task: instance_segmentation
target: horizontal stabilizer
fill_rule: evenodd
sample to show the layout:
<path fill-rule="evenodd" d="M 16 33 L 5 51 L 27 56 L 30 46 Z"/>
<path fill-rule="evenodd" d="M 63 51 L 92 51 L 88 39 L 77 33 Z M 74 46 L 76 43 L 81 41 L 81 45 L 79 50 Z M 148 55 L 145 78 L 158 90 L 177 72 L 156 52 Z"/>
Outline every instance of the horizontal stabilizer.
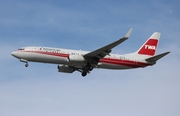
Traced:
<path fill-rule="evenodd" d="M 170 53 L 171 52 L 166 52 L 161 54 L 160 54 L 146 59 L 146 61 L 150 63 L 154 63 L 161 58 Z"/>

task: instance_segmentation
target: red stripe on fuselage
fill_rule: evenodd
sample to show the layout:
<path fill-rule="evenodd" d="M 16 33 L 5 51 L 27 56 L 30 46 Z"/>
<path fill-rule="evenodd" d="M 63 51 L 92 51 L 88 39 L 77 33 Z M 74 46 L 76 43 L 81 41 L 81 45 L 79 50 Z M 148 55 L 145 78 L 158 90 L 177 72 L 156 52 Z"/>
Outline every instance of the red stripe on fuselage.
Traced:
<path fill-rule="evenodd" d="M 29 51 L 26 50 L 22 52 L 26 52 L 37 53 L 47 55 L 56 56 L 68 58 L 69 54 L 61 53 L 50 52 L 40 51 Z"/>
<path fill-rule="evenodd" d="M 123 60 L 119 59 L 107 58 L 103 58 L 105 59 L 100 59 L 100 62 L 105 63 L 117 65 L 122 65 L 134 68 L 143 67 L 147 67 L 145 66 L 151 65 L 146 63 L 140 62 L 129 60 Z"/>
<path fill-rule="evenodd" d="M 118 65 L 128 66 L 129 67 L 136 68 L 149 66 L 150 64 L 142 62 L 139 62 L 131 60 L 124 60 L 112 58 L 102 58 L 104 59 L 100 59 L 99 62 L 104 63 Z M 61 57 L 68 58 L 69 54 L 61 53 L 50 52 L 42 51 L 29 51 L 25 50 L 22 52 L 26 52 L 37 53 L 47 55 L 53 56 L 57 56 Z"/>

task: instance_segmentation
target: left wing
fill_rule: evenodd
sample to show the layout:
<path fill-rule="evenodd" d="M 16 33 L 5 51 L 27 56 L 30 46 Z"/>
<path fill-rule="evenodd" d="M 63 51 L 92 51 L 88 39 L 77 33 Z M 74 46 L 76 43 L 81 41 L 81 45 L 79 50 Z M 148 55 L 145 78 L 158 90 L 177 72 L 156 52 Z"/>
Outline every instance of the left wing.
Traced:
<path fill-rule="evenodd" d="M 124 37 L 114 42 L 103 47 L 88 53 L 84 55 L 85 60 L 86 59 L 89 59 L 94 58 L 99 59 L 103 58 L 107 55 L 112 51 L 112 48 L 116 47 L 118 45 L 128 39 L 132 31 L 132 27 L 126 34 Z"/>

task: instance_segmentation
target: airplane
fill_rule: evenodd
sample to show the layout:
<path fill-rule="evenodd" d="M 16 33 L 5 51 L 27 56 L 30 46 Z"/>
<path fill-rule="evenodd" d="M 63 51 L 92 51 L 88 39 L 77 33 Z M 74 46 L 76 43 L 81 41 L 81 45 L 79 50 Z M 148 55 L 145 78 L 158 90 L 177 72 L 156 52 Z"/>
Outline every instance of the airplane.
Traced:
<path fill-rule="evenodd" d="M 79 71 L 83 77 L 87 75 L 91 71 L 95 68 L 111 69 L 118 70 L 125 69 L 142 68 L 156 64 L 157 61 L 161 58 L 170 53 L 171 52 L 165 52 L 161 54 L 155 55 L 160 37 L 161 33 L 159 32 L 154 32 L 146 42 L 135 52 L 127 54 L 122 55 L 116 54 L 110 54 L 113 48 L 120 44 L 129 38 L 132 31 L 132 27 L 126 34 L 125 36 L 107 45 L 93 51 L 72 50 L 72 49 L 53 48 L 49 47 L 39 47 L 35 46 L 23 47 L 11 53 L 14 57 L 18 58 L 20 61 L 25 63 L 25 67 L 28 67 L 28 62 L 35 62 L 46 63 L 57 64 L 58 66 L 57 65 L 58 72 L 71 73 L 75 71 Z"/>

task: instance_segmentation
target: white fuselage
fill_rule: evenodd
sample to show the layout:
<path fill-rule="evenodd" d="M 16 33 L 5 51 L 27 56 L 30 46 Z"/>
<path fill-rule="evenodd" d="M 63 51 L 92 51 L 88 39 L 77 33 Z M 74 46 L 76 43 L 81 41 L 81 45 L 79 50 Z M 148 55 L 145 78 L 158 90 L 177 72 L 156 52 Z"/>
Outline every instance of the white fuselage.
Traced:
<path fill-rule="evenodd" d="M 161 54 L 155 55 L 160 37 L 160 32 L 154 32 L 151 36 L 136 52 L 128 54 L 123 55 L 115 54 L 110 54 L 113 48 L 128 39 L 132 31 L 132 27 L 126 34 L 125 36 L 107 45 L 93 51 L 88 51 L 74 50 L 58 48 L 44 47 L 25 47 L 12 52 L 12 55 L 17 58 L 22 62 L 26 62 L 25 66 L 28 67 L 28 62 L 30 61 L 35 62 L 48 63 L 57 64 L 58 66 L 58 72 L 71 73 L 75 71 L 80 71 L 83 77 L 85 76 L 91 71 L 95 68 L 116 69 L 128 69 L 144 67 L 148 66 L 153 65 L 161 58 L 170 53 L 171 52 L 166 52 Z"/>
<path fill-rule="evenodd" d="M 35 62 L 47 63 L 58 64 L 66 65 L 80 68 L 85 66 L 86 64 L 86 62 L 78 61 L 79 60 L 78 58 L 76 63 L 76 61 L 70 61 L 69 57 L 70 55 L 75 56 L 75 55 L 82 56 L 85 54 L 89 53 L 88 51 L 74 50 L 57 48 L 43 47 L 25 47 L 16 51 L 12 52 L 12 55 L 21 60 L 25 60 Z M 149 65 L 145 60 L 141 58 L 135 57 L 132 55 L 126 55 L 112 54 L 108 54 L 110 55 L 106 55 L 103 59 L 100 59 L 98 63 L 94 68 L 116 69 L 129 69 L 134 68 L 145 67 Z"/>

